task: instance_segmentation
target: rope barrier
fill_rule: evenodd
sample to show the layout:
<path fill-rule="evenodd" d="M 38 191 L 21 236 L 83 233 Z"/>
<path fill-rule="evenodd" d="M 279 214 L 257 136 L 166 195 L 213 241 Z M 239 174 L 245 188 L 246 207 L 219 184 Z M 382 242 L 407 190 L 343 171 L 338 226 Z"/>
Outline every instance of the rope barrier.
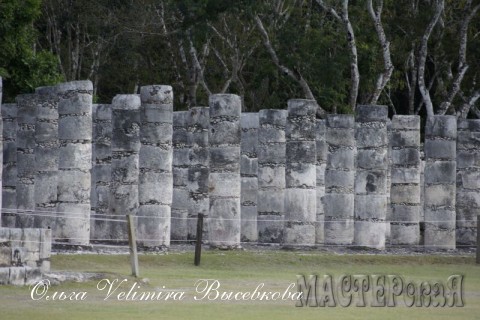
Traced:
<path fill-rule="evenodd" d="M 4 208 L 2 212 L 17 215 L 24 215 L 40 217 L 49 217 L 67 219 L 85 219 L 102 221 L 123 222 L 127 220 L 121 219 L 113 219 L 110 217 L 125 217 L 125 215 L 113 214 L 101 215 L 103 214 L 90 214 L 89 217 L 85 217 L 84 215 L 70 212 L 48 211 L 36 210 L 30 210 L 12 209 Z M 341 222 L 370 223 L 374 222 L 381 223 L 404 223 L 411 224 L 423 222 L 426 223 L 444 223 L 450 221 L 442 220 L 424 220 L 414 221 L 392 220 L 388 221 L 374 220 L 356 220 L 354 217 L 349 219 L 336 219 L 320 221 L 313 221 L 310 223 L 323 224 Z M 243 219 L 239 218 L 235 219 L 231 218 L 215 218 L 206 216 L 205 218 L 210 221 L 231 221 L 254 222 L 273 222 L 277 223 L 284 222 L 294 222 L 300 220 L 274 219 Z M 197 220 L 197 217 L 189 217 L 145 216 L 135 216 L 135 218 L 158 219 L 187 220 Z M 477 222 L 476 218 L 467 220 L 455 220 L 462 222 Z M 100 217 L 91 217 L 95 215 Z"/>

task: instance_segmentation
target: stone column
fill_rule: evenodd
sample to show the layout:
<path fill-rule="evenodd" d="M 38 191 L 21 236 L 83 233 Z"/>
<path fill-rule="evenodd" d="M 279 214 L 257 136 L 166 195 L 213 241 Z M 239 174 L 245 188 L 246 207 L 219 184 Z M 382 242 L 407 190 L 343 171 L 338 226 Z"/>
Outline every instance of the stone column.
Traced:
<path fill-rule="evenodd" d="M 240 177 L 240 147 L 241 129 L 240 125 L 241 101 L 240 96 L 229 94 L 215 94 L 210 96 L 209 101 L 210 122 L 209 137 L 210 170 L 209 181 L 210 211 L 208 221 L 208 231 L 210 244 L 215 247 L 232 248 L 240 246 L 240 227 L 241 223 L 240 216 L 241 212 L 240 203 L 241 184 Z"/>
<path fill-rule="evenodd" d="M 190 150 L 189 143 L 189 133 L 187 130 L 187 120 L 189 113 L 188 111 L 178 111 L 173 113 L 173 197 L 171 219 L 171 240 L 183 241 L 187 240 L 188 217 L 189 195 L 187 184 L 189 161 L 189 154 Z"/>
<path fill-rule="evenodd" d="M 387 159 L 387 163 L 388 167 L 387 171 L 386 184 L 387 189 L 386 191 L 387 205 L 386 222 L 387 220 L 386 227 L 385 235 L 386 241 L 386 245 L 390 245 L 391 235 L 391 228 L 390 223 L 392 220 L 393 212 L 392 214 L 391 191 L 391 174 L 393 162 L 392 159 L 392 121 L 387 118 L 387 132 L 388 138 Z"/>
<path fill-rule="evenodd" d="M 112 101 L 112 134 L 111 149 L 112 155 L 109 206 L 109 217 L 113 220 L 123 220 L 122 222 L 118 221 L 110 221 L 110 228 L 108 236 L 114 241 L 124 241 L 128 239 L 127 234 L 125 215 L 137 215 L 139 210 L 139 163 L 140 141 L 140 127 L 141 123 L 140 110 L 141 103 L 139 95 L 119 94 L 114 97 Z M 137 235 L 138 239 L 142 239 L 143 235 L 140 231 L 140 226 L 137 222 Z"/>
<path fill-rule="evenodd" d="M 323 200 L 325 193 L 325 173 L 327 158 L 328 146 L 325 138 L 326 128 L 326 121 L 324 120 L 317 119 L 315 131 L 316 137 L 316 209 L 316 244 L 324 245 L 324 209 Z"/>
<path fill-rule="evenodd" d="M 92 100 L 93 86 L 90 81 L 77 81 L 56 85 L 56 92 L 58 96 L 58 109 L 59 119 L 58 123 L 59 153 L 59 163 L 57 195 L 57 210 L 58 218 L 53 234 L 57 241 L 67 241 L 73 244 L 88 245 L 90 237 L 90 206 L 92 154 Z"/>
<path fill-rule="evenodd" d="M 391 138 L 392 152 L 391 191 L 390 190 L 392 208 L 391 237 L 390 241 L 393 246 L 398 245 L 418 245 L 420 242 L 420 223 L 421 206 L 420 195 L 421 191 L 420 178 L 421 163 L 420 154 L 420 116 L 414 116 L 394 115 L 392 122 L 392 134 Z"/>
<path fill-rule="evenodd" d="M 108 239 L 110 230 L 110 222 L 103 219 L 109 219 L 109 199 L 111 175 L 112 151 L 111 153 L 112 130 L 112 106 L 109 104 L 100 104 L 94 105 L 93 122 L 93 170 L 92 177 L 93 181 L 92 186 L 93 190 L 92 195 L 92 207 L 93 215 L 91 218 L 91 237 L 92 241 L 104 239 Z"/>
<path fill-rule="evenodd" d="M 423 150 L 423 144 L 421 144 L 420 155 L 421 160 L 420 165 L 420 202 L 421 206 L 420 219 L 420 239 L 419 243 L 420 245 L 424 245 L 425 226 L 424 220 L 425 222 L 425 174 L 424 176 L 425 170 L 425 158 Z"/>
<path fill-rule="evenodd" d="M 480 120 L 473 120 L 458 119 L 457 156 L 457 174 L 456 197 L 456 243 L 462 245 L 475 245 L 477 237 L 477 217 L 480 213 Z"/>
<path fill-rule="evenodd" d="M 1 104 L 1 111 L 3 123 L 3 166 L 2 189 L 2 199 L 3 205 L 1 225 L 4 227 L 13 228 L 15 227 L 17 205 L 16 198 L 17 174 L 17 147 L 16 143 L 17 129 L 17 105 L 12 103 L 13 104 Z"/>
<path fill-rule="evenodd" d="M 58 125 L 59 120 L 58 105 L 58 99 L 55 87 L 41 87 L 36 89 L 37 99 L 37 113 L 35 129 L 35 183 L 34 187 L 36 216 L 34 224 L 36 228 L 47 228 L 56 229 L 56 220 L 54 216 L 57 210 L 57 188 L 58 184 L 59 152 Z"/>
<path fill-rule="evenodd" d="M 315 224 L 316 220 L 316 137 L 315 130 L 316 126 L 315 121 L 317 104 L 312 100 L 292 99 L 288 101 L 288 113 L 286 131 L 286 168 L 285 179 L 286 183 L 285 198 L 285 216 L 284 243 L 286 246 L 293 245 L 314 245 L 316 240 Z"/>
<path fill-rule="evenodd" d="M 266 109 L 259 112 L 258 148 L 258 192 L 257 199 L 258 219 L 257 223 L 258 233 L 258 241 L 262 243 L 281 243 L 283 239 L 284 220 L 285 214 L 284 206 L 285 190 L 285 173 L 286 151 L 286 143 L 285 130 L 288 112 L 287 110 Z"/>
<path fill-rule="evenodd" d="M 96 207 L 97 203 L 96 190 L 96 182 L 95 165 L 95 161 L 96 155 L 95 157 L 96 150 L 95 152 L 96 140 L 96 122 L 97 104 L 92 104 L 92 157 L 91 161 L 92 165 L 91 174 L 90 202 L 90 241 L 94 240 L 95 227 Z"/>
<path fill-rule="evenodd" d="M 4 141 L 3 134 L 3 118 L 1 115 L 1 111 L 0 114 L 0 150 L 2 151 L 0 157 L 0 186 L 2 186 L 2 191 L 3 189 L 3 184 L 2 180 L 3 174 L 3 139 Z M 2 215 L 3 207 L 2 203 L 3 195 L 3 190 L 0 196 L 0 228 L 2 225 Z M 3 88 L 3 84 L 2 77 L 0 77 L 0 112 L 1 110 L 2 100 Z"/>
<path fill-rule="evenodd" d="M 34 228 L 35 194 L 34 190 L 35 176 L 35 130 L 37 107 L 36 95 L 32 94 L 24 94 L 17 96 L 16 100 L 18 108 L 17 113 L 17 178 L 16 195 L 17 211 L 18 215 L 16 221 L 16 227 L 21 228 Z"/>
<path fill-rule="evenodd" d="M 455 249 L 455 239 L 456 217 L 455 213 L 456 195 L 456 149 L 457 127 L 457 120 L 455 116 L 434 116 L 427 119 L 425 130 L 425 223 L 425 247 L 432 247 L 438 249 Z"/>
<path fill-rule="evenodd" d="M 388 135 L 386 123 L 387 122 L 388 110 L 387 106 L 365 105 L 359 105 L 356 109 L 356 131 L 357 155 L 357 165 L 355 183 L 355 225 L 354 241 L 355 245 L 381 249 L 385 249 L 386 216 L 387 212 L 387 182 L 388 158 L 387 154 L 388 146 Z"/>
<path fill-rule="evenodd" d="M 354 237 L 354 197 L 355 165 L 356 145 L 355 141 L 354 118 L 352 115 L 327 115 L 326 124 L 326 141 L 328 146 L 327 161 L 325 172 L 325 185 L 324 208 L 325 216 L 324 241 L 326 245 L 347 245 L 352 244 Z"/>
<path fill-rule="evenodd" d="M 257 176 L 258 166 L 257 150 L 258 144 L 259 113 L 242 113 L 241 118 L 241 164 L 240 168 L 241 178 L 241 240 L 247 242 L 255 242 L 258 240 L 257 219 L 257 204 L 258 182 Z"/>
<path fill-rule="evenodd" d="M 197 217 L 199 213 L 203 214 L 207 217 L 209 213 L 209 193 L 208 189 L 209 177 L 209 146 L 208 142 L 209 130 L 209 107 L 194 107 L 189 110 L 189 114 L 187 118 L 187 129 L 189 133 L 189 163 L 187 185 L 189 193 L 188 217 L 187 224 L 188 230 L 187 239 L 192 240 L 196 239 Z M 203 239 L 208 239 L 208 220 L 204 219 L 204 232 Z"/>
<path fill-rule="evenodd" d="M 139 183 L 139 207 L 138 232 L 138 238 L 144 246 L 170 246 L 171 211 L 173 187 L 172 168 L 173 153 L 172 149 L 173 119 L 173 92 L 171 86 L 161 85 L 152 85 L 141 88 L 141 99 L 142 103 L 141 124 L 140 172 Z"/>

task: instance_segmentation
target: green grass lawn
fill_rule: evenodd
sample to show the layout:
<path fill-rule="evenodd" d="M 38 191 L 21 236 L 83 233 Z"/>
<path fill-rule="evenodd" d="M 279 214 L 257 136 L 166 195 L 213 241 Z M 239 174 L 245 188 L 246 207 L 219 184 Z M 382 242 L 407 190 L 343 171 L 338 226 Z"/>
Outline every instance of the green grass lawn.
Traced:
<path fill-rule="evenodd" d="M 141 275 L 140 279 L 147 278 L 149 283 L 139 282 L 136 292 L 155 292 L 163 288 L 186 292 L 183 301 L 117 301 L 117 291 L 128 291 L 137 279 L 126 276 L 130 274 L 129 256 L 123 255 L 57 255 L 52 257 L 52 270 L 60 270 L 107 273 L 111 282 L 116 278 L 129 280 L 106 301 L 106 292 L 97 289 L 98 280 L 82 283 L 67 283 L 49 288 L 47 296 L 55 292 L 88 292 L 85 301 L 62 301 L 32 300 L 29 287 L 20 288 L 0 285 L 0 319 L 65 319 L 69 320 L 82 319 L 222 319 L 278 319 L 480 319 L 480 266 L 475 265 L 474 257 L 454 256 L 415 256 L 357 255 L 340 255 L 310 252 L 268 251 L 205 251 L 202 256 L 202 264 L 198 267 L 193 266 L 193 253 L 170 253 L 166 255 L 141 255 L 139 263 Z M 343 274 L 389 275 L 396 274 L 407 280 L 415 282 L 428 281 L 445 281 L 452 274 L 464 274 L 464 307 L 446 307 L 442 308 L 424 307 L 406 307 L 400 295 L 397 307 L 295 307 L 295 301 L 219 301 L 195 301 L 193 297 L 202 295 L 195 292 L 195 283 L 200 279 L 217 279 L 221 285 L 219 291 L 251 292 L 261 283 L 265 284 L 263 291 L 278 291 L 283 293 L 290 284 L 295 283 L 298 274 L 306 275 L 317 274 L 321 278 L 326 274 L 332 275 L 335 281 Z M 366 295 L 369 301 L 371 294 L 370 290 Z"/>

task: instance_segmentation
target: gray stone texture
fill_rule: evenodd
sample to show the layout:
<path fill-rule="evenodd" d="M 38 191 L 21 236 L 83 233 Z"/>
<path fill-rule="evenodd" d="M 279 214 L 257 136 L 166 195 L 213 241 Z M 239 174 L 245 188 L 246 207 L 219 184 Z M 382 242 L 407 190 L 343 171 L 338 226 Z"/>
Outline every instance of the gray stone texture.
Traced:
<path fill-rule="evenodd" d="M 17 107 L 17 126 L 16 141 L 17 157 L 16 161 L 17 167 L 17 175 L 16 196 L 17 212 L 16 227 L 23 228 L 32 228 L 34 225 L 35 195 L 34 189 L 35 177 L 35 131 L 37 108 L 36 94 L 23 94 L 16 97 Z"/>
<path fill-rule="evenodd" d="M 53 231 L 53 236 L 57 241 L 85 245 L 89 243 L 90 235 L 90 209 L 92 153 L 92 102 L 93 86 L 90 81 L 75 81 L 56 85 L 55 90 L 58 101 L 58 133 L 59 145 L 58 156 L 57 215 L 56 225 Z"/>
<path fill-rule="evenodd" d="M 357 165 L 355 181 L 355 222 L 354 245 L 379 249 L 385 248 L 385 241 L 387 210 L 387 182 L 388 160 L 388 137 L 387 124 L 388 110 L 387 106 L 367 105 L 358 105 L 356 109 L 356 127 L 355 134 L 357 145 Z M 395 156 L 392 151 L 392 158 L 395 162 Z"/>
<path fill-rule="evenodd" d="M 112 131 L 111 150 L 112 154 L 109 205 L 109 218 L 116 221 L 110 221 L 110 227 L 107 237 L 115 242 L 127 240 L 127 227 L 125 215 L 137 215 L 139 206 L 139 163 L 140 141 L 140 127 L 141 121 L 140 110 L 141 102 L 139 96 L 123 94 L 115 96 L 112 101 Z M 143 239 L 143 235 L 140 235 L 139 227 L 137 224 L 137 239 Z"/>
<path fill-rule="evenodd" d="M 15 227 L 16 214 L 17 208 L 16 196 L 17 178 L 17 147 L 16 143 L 17 129 L 17 105 L 13 103 L 11 104 L 2 104 L 1 109 L 3 128 L 3 163 L 2 186 L 2 202 L 1 225 L 4 227 Z"/>
<path fill-rule="evenodd" d="M 391 183 L 391 202 L 392 208 L 391 237 L 390 241 L 393 246 L 398 245 L 419 245 L 420 241 L 420 214 L 422 210 L 420 199 L 421 186 L 420 181 L 421 166 L 420 153 L 420 117 L 416 116 L 394 115 L 392 122 L 392 135 L 391 139 L 392 153 L 395 155 L 408 154 L 408 156 L 392 156 Z"/>
<path fill-rule="evenodd" d="M 19 266 L 27 266 L 33 268 L 39 268 L 42 272 L 46 272 L 50 270 L 50 263 L 52 236 L 52 231 L 47 229 L 19 228 L 0 228 L 0 267 L 4 267 L 16 265 Z"/>
<path fill-rule="evenodd" d="M 258 170 L 257 174 L 258 182 L 257 207 L 258 215 L 257 219 L 258 239 L 259 243 L 281 243 L 283 240 L 283 235 L 285 212 L 284 208 L 285 188 L 286 137 L 285 132 L 288 110 L 265 109 L 259 111 L 258 148 L 257 147 L 258 165 Z"/>
<path fill-rule="evenodd" d="M 286 128 L 286 160 L 285 181 L 286 185 L 285 196 L 285 224 L 283 244 L 286 246 L 305 245 L 314 245 L 316 241 L 316 200 L 317 196 L 316 191 L 316 135 L 315 131 L 316 127 L 315 119 L 317 104 L 312 100 L 292 99 L 288 101 L 288 112 Z"/>
<path fill-rule="evenodd" d="M 58 125 L 59 120 L 58 105 L 59 98 L 56 92 L 56 87 L 41 87 L 36 89 L 37 101 L 37 114 L 35 128 L 35 182 L 34 186 L 35 212 L 34 226 L 40 228 L 56 228 L 56 221 L 55 216 L 57 209 L 57 188 L 58 184 L 59 152 Z"/>
<path fill-rule="evenodd" d="M 240 200 L 241 185 L 240 172 L 240 152 L 241 130 L 240 122 L 241 110 L 241 99 L 238 95 L 226 94 L 214 94 L 209 97 L 210 126 L 209 131 L 209 149 L 210 163 L 209 186 L 210 207 L 208 221 L 208 240 L 211 246 L 223 248 L 234 248 L 240 246 L 241 211 Z"/>
<path fill-rule="evenodd" d="M 355 136 L 355 125 L 354 116 L 350 115 L 339 115 L 333 114 L 326 117 L 326 130 L 325 139 L 328 147 L 325 174 L 324 216 L 325 223 L 324 232 L 324 243 L 327 245 L 349 245 L 353 243 L 354 237 L 354 208 L 355 164 L 356 147 Z"/>
<path fill-rule="evenodd" d="M 189 194 L 188 216 L 187 223 L 187 239 L 192 240 L 196 239 L 197 221 L 198 214 L 202 214 L 207 218 L 209 214 L 209 174 L 210 170 L 209 165 L 209 145 L 208 141 L 210 120 L 208 107 L 194 107 L 189 110 L 187 121 L 187 126 L 189 142 L 189 164 L 187 182 L 187 187 Z M 204 218 L 203 239 L 208 239 L 208 220 Z"/>
<path fill-rule="evenodd" d="M 323 245 L 324 241 L 324 209 L 323 200 L 325 193 L 325 172 L 327 160 L 328 148 L 326 140 L 326 121 L 324 120 L 317 119 L 315 131 L 316 139 L 316 222 L 315 226 L 316 234 L 316 239 L 315 243 L 319 245 Z"/>
<path fill-rule="evenodd" d="M 387 160 L 387 166 L 388 166 L 387 170 L 386 185 L 387 207 L 386 220 L 387 222 L 385 228 L 385 240 L 386 244 L 391 244 L 391 226 L 389 222 L 392 221 L 392 207 L 390 193 L 391 193 L 392 165 L 393 167 L 392 150 L 392 121 L 387 118 L 387 131 L 388 137 Z"/>
<path fill-rule="evenodd" d="M 191 140 L 189 137 L 190 133 L 187 127 L 189 111 L 178 111 L 173 113 L 173 194 L 171 226 L 171 241 L 183 241 L 187 240 L 188 232 L 188 213 L 189 201 L 188 178 L 189 162 L 190 144 Z"/>
<path fill-rule="evenodd" d="M 457 127 L 457 120 L 455 116 L 434 116 L 427 119 L 425 130 L 425 143 L 424 147 L 425 153 L 425 190 L 424 198 L 425 230 L 424 243 L 425 247 L 432 247 L 438 249 L 455 249 L 455 240 L 456 216 L 455 212 L 456 198 L 456 149 Z"/>
<path fill-rule="evenodd" d="M 258 179 L 257 175 L 258 169 L 258 139 L 259 117 L 259 113 L 241 113 L 241 163 L 240 167 L 241 179 L 241 238 L 242 242 L 256 242 L 258 239 L 257 219 L 258 211 L 257 207 Z"/>
<path fill-rule="evenodd" d="M 459 245 L 475 245 L 477 237 L 477 219 L 480 214 L 480 120 L 467 119 L 458 119 L 457 125 L 458 131 L 456 150 L 457 165 L 456 170 L 456 243 Z M 465 159 L 476 159 L 476 161 L 465 161 Z"/>
<path fill-rule="evenodd" d="M 3 134 L 3 118 L 1 115 L 2 98 L 3 92 L 3 80 L 1 76 L 0 79 L 0 150 L 2 151 L 0 155 L 0 186 L 2 186 L 2 191 L 0 194 L 0 227 L 2 224 L 2 216 L 3 206 L 2 202 L 3 196 L 3 184 L 2 180 L 3 176 L 3 162 L 4 164 L 3 155 L 3 139 L 4 141 Z"/>
<path fill-rule="evenodd" d="M 173 153 L 172 146 L 173 124 L 173 91 L 171 86 L 161 85 L 153 85 L 141 87 L 141 123 L 140 136 L 141 144 L 139 164 L 140 168 L 138 185 L 139 201 L 137 236 L 140 244 L 146 246 L 163 246 L 168 247 L 170 243 L 172 198 L 173 194 L 173 180 L 172 169 Z"/>
<path fill-rule="evenodd" d="M 41 279 L 42 273 L 50 271 L 51 241 L 51 230 L 43 229 L 33 229 L 27 228 L 23 229 L 9 228 L 0 228 L 0 284 L 9 285 L 30 285 L 35 283 Z"/>
<path fill-rule="evenodd" d="M 109 201 L 111 174 L 112 152 L 111 153 L 112 130 L 112 106 L 108 104 L 93 105 L 92 111 L 93 119 L 93 123 L 92 174 L 92 190 L 91 205 L 92 209 L 91 222 L 91 239 L 93 243 L 108 238 L 110 222 L 105 220 L 109 214 Z"/>

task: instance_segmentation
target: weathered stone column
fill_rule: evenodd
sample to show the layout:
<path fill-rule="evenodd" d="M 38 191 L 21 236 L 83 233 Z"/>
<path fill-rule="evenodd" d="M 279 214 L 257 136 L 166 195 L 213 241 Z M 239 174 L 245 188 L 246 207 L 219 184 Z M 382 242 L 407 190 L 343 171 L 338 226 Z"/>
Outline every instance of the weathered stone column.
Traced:
<path fill-rule="evenodd" d="M 187 185 L 189 193 L 188 217 L 187 224 L 188 230 L 187 239 L 192 240 L 196 238 L 197 220 L 198 214 L 204 214 L 206 218 L 209 213 L 209 193 L 208 189 L 209 177 L 209 145 L 208 141 L 209 131 L 209 107 L 194 107 L 189 110 L 189 114 L 187 118 L 187 129 L 189 133 L 189 163 Z M 203 239 L 208 239 L 208 220 L 204 219 L 204 232 Z"/>
<path fill-rule="evenodd" d="M 418 245 L 420 241 L 420 220 L 421 208 L 420 195 L 421 191 L 420 178 L 421 163 L 420 156 L 420 116 L 414 116 L 394 115 L 392 122 L 392 134 L 391 138 L 392 150 L 391 192 L 390 190 L 392 209 L 391 236 L 390 241 L 393 246 L 398 245 Z"/>
<path fill-rule="evenodd" d="M 421 143 L 420 152 L 420 160 L 421 158 L 420 167 L 420 202 L 421 206 L 420 219 L 420 239 L 419 243 L 420 245 L 424 245 L 425 228 L 425 222 L 424 224 L 425 218 L 425 174 L 424 176 L 425 170 L 425 158 L 423 149 L 424 145 L 422 144 Z"/>
<path fill-rule="evenodd" d="M 17 96 L 16 100 L 18 108 L 17 113 L 17 178 L 16 195 L 17 211 L 18 215 L 16 221 L 16 227 L 21 228 L 34 228 L 35 192 L 34 188 L 35 178 L 35 130 L 37 107 L 36 95 L 32 94 L 24 94 Z"/>
<path fill-rule="evenodd" d="M 386 184 L 387 189 L 386 192 L 387 203 L 386 222 L 387 222 L 385 227 L 386 229 L 385 233 L 386 243 L 387 247 L 391 242 L 391 228 L 390 223 L 392 220 L 393 212 L 392 214 L 391 191 L 391 176 L 393 163 L 392 156 L 392 121 L 387 118 L 387 132 L 388 138 L 387 159 L 387 163 L 388 167 L 387 171 Z"/>
<path fill-rule="evenodd" d="M 94 234 L 95 227 L 96 207 L 97 203 L 96 190 L 95 157 L 96 159 L 95 153 L 96 153 L 95 149 L 96 145 L 96 122 L 97 104 L 92 104 L 92 157 L 91 161 L 92 165 L 91 174 L 91 178 L 90 201 L 90 241 L 92 241 Z"/>
<path fill-rule="evenodd" d="M 455 213 L 456 195 L 456 149 L 457 127 L 457 120 L 455 116 L 434 116 L 427 119 L 425 130 L 425 243 L 425 247 L 433 247 L 439 249 L 455 249 L 455 239 L 456 217 Z"/>
<path fill-rule="evenodd" d="M 2 181 L 3 173 L 3 139 L 4 141 L 3 134 L 3 118 L 0 113 L 0 150 L 2 151 L 0 157 L 0 187 L 1 185 L 3 190 L 3 183 Z M 3 207 L 2 203 L 3 195 L 3 191 L 0 195 L 0 228 L 2 225 L 2 215 Z M 3 90 L 3 84 L 2 77 L 0 77 L 0 111 L 1 111 L 2 100 Z"/>
<path fill-rule="evenodd" d="M 386 217 L 387 211 L 387 181 L 388 159 L 387 153 L 388 147 L 388 135 L 386 123 L 387 122 L 388 110 L 387 106 L 363 105 L 359 105 L 356 109 L 356 132 L 357 154 L 357 164 L 355 184 L 355 230 L 354 241 L 355 245 L 383 249 L 385 248 Z"/>
<path fill-rule="evenodd" d="M 323 198 L 325 194 L 325 172 L 327 160 L 328 145 L 327 144 L 325 135 L 326 133 L 326 121 L 324 120 L 317 119 L 315 131 L 316 137 L 316 209 L 316 244 L 324 245 L 324 211 Z"/>
<path fill-rule="evenodd" d="M 247 242 L 255 242 L 258 240 L 257 219 L 257 204 L 258 182 L 257 176 L 258 166 L 257 150 L 258 144 L 259 113 L 242 113 L 241 118 L 241 165 L 240 169 L 241 177 L 241 240 Z"/>
<path fill-rule="evenodd" d="M 41 87 L 36 89 L 37 99 L 37 113 L 35 129 L 35 183 L 34 187 L 35 199 L 35 208 L 36 212 L 34 224 L 35 228 L 49 228 L 56 230 L 56 220 L 54 216 L 57 210 L 57 189 L 58 185 L 59 151 L 58 126 L 59 119 L 58 106 L 58 99 L 55 87 Z"/>
<path fill-rule="evenodd" d="M 113 220 L 124 220 L 126 215 L 138 215 L 139 203 L 139 163 L 140 141 L 140 128 L 141 122 L 140 109 L 141 103 L 139 95 L 119 94 L 114 97 L 112 101 L 112 133 L 111 148 L 112 156 L 109 206 L 109 217 Z M 110 226 L 108 236 L 115 241 L 123 241 L 128 239 L 126 223 L 118 221 L 110 221 Z M 137 236 L 139 240 L 144 235 L 140 233 L 140 226 L 137 222 Z"/>
<path fill-rule="evenodd" d="M 102 219 L 109 219 L 109 201 L 111 174 L 112 152 L 111 153 L 112 130 L 112 106 L 109 104 L 99 104 L 93 106 L 93 159 L 92 186 L 93 190 L 92 195 L 92 207 L 93 215 L 91 218 L 91 237 L 92 241 L 107 239 L 110 231 L 110 222 Z"/>
<path fill-rule="evenodd" d="M 257 198 L 258 220 L 257 224 L 258 232 L 258 241 L 262 243 L 281 243 L 283 239 L 284 220 L 285 214 L 284 206 L 285 192 L 285 173 L 286 151 L 286 141 L 285 130 L 288 112 L 287 110 L 264 109 L 259 111 L 258 150 L 258 193 Z"/>
<path fill-rule="evenodd" d="M 327 162 L 325 172 L 325 192 L 324 201 L 325 223 L 325 237 L 324 242 L 328 245 L 348 245 L 353 243 L 354 237 L 354 197 L 355 165 L 356 145 L 355 140 L 354 117 L 351 115 L 327 115 L 326 124 L 326 141 L 328 145 Z"/>
<path fill-rule="evenodd" d="M 187 120 L 189 113 L 188 111 L 178 111 L 173 113 L 173 197 L 171 219 L 171 240 L 184 241 L 187 239 L 188 229 L 188 222 L 189 193 L 187 185 L 188 175 L 190 146 L 189 145 L 189 133 L 187 130 Z"/>
<path fill-rule="evenodd" d="M 240 203 L 241 184 L 240 177 L 240 147 L 241 129 L 240 125 L 241 101 L 240 96 L 229 94 L 216 94 L 209 97 L 210 115 L 209 143 L 210 165 L 209 185 L 210 207 L 208 222 L 208 231 L 210 244 L 215 247 L 234 248 L 240 246 L 240 227 L 241 223 L 240 216 L 241 212 Z"/>
<path fill-rule="evenodd" d="M 146 246 L 170 246 L 171 211 L 173 187 L 172 168 L 173 151 L 172 153 L 173 94 L 172 87 L 164 85 L 152 85 L 141 88 L 141 99 L 142 103 L 141 124 L 140 172 L 139 183 L 139 216 L 137 229 L 139 242 Z"/>
<path fill-rule="evenodd" d="M 14 228 L 15 226 L 17 206 L 16 198 L 17 176 L 17 147 L 16 143 L 17 129 L 17 105 L 12 103 L 13 104 L 1 104 L 1 111 L 3 123 L 3 166 L 2 189 L 2 199 L 3 205 L 2 216 L 2 220 L 1 224 L 3 227 Z"/>
<path fill-rule="evenodd" d="M 316 218 L 316 148 L 315 119 L 317 104 L 312 100 L 292 99 L 288 101 L 288 113 L 286 131 L 286 168 L 285 179 L 286 183 L 285 198 L 285 216 L 284 245 L 314 245 L 316 238 L 315 226 Z"/>
<path fill-rule="evenodd" d="M 57 241 L 68 241 L 69 243 L 85 245 L 89 243 L 90 235 L 90 206 L 92 154 L 92 100 L 93 86 L 90 81 L 76 81 L 57 85 L 55 89 L 58 96 L 58 109 L 59 119 L 58 123 L 59 155 L 59 163 L 57 195 L 57 209 L 58 219 L 53 234 Z"/>
<path fill-rule="evenodd" d="M 462 245 L 475 245 L 477 237 L 477 218 L 480 213 L 480 120 L 473 120 L 458 119 L 457 128 L 458 126 L 457 149 L 457 174 L 456 197 L 456 243 Z"/>

